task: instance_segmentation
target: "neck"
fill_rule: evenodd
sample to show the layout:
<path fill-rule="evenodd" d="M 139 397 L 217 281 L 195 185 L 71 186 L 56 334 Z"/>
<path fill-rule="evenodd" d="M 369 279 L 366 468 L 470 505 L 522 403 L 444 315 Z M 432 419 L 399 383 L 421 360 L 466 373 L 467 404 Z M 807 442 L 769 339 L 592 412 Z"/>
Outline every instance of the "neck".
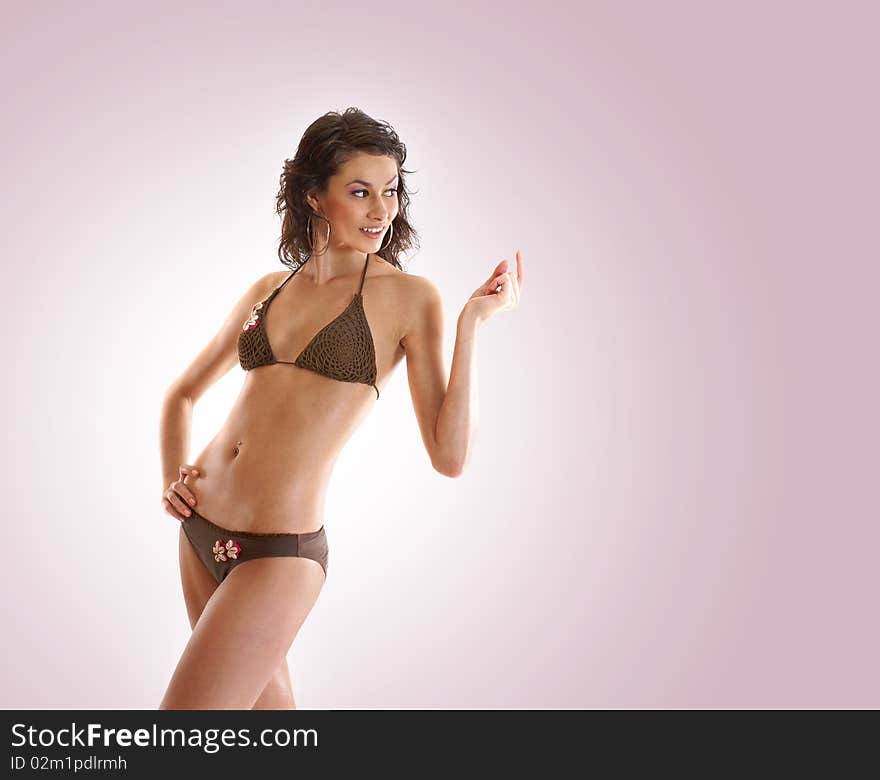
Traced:
<path fill-rule="evenodd" d="M 321 254 L 313 254 L 308 260 L 298 275 L 305 276 L 312 284 L 319 286 L 327 284 L 338 278 L 348 277 L 360 274 L 369 255 L 361 250 L 355 249 L 350 246 L 334 246 L 331 242 L 330 246 Z"/>

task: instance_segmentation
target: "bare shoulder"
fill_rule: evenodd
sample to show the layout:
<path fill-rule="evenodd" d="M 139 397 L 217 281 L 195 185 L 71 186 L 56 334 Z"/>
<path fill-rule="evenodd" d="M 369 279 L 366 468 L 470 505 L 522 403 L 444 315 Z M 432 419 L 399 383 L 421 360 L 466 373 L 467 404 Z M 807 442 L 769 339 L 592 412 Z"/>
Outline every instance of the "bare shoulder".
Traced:
<path fill-rule="evenodd" d="M 271 271 L 255 279 L 248 293 L 250 297 L 254 297 L 257 300 L 267 297 L 271 292 L 283 282 L 285 278 L 289 275 L 290 271 Z"/>
<path fill-rule="evenodd" d="M 268 280 L 270 291 L 282 283 L 292 271 L 288 270 L 283 270 L 281 271 L 271 272 L 264 277 L 263 278 Z"/>
<path fill-rule="evenodd" d="M 401 340 L 414 330 L 424 325 L 427 321 L 442 315 L 442 302 L 440 292 L 436 284 L 428 278 L 420 275 L 398 272 L 400 277 L 396 280 L 397 296 L 399 303 L 399 309 Z"/>
<path fill-rule="evenodd" d="M 423 305 L 430 302 L 432 299 L 439 298 L 439 290 L 434 282 L 425 276 L 400 272 L 400 282 L 401 292 L 407 300 L 417 305 Z"/>

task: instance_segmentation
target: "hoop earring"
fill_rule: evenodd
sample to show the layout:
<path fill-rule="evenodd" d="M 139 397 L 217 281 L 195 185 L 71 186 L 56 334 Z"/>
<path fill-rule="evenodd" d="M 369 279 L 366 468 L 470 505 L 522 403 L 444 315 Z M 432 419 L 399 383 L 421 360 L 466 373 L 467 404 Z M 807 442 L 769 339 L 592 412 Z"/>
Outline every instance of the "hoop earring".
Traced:
<path fill-rule="evenodd" d="M 324 248 L 321 252 L 316 252 L 314 246 L 314 239 L 311 233 L 315 231 L 312 230 L 312 221 L 310 216 L 307 222 L 307 235 L 313 255 L 316 254 L 323 254 L 329 246 L 329 241 L 331 230 L 330 222 L 326 220 L 328 229 L 327 238 L 327 242 Z"/>
<path fill-rule="evenodd" d="M 390 244 L 392 239 L 390 237 L 388 243 L 381 247 L 378 251 L 383 251 Z M 389 225 L 390 230 L 390 234 L 393 238 L 393 223 L 392 221 Z"/>

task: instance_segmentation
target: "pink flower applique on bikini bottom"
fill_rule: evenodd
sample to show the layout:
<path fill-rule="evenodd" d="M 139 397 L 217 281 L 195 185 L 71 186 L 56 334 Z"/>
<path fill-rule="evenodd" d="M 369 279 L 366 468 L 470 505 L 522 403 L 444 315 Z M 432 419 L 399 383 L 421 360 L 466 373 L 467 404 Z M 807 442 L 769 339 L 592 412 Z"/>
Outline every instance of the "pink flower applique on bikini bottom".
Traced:
<path fill-rule="evenodd" d="M 242 548 L 237 541 L 231 539 L 224 544 L 221 538 L 215 542 L 213 549 L 215 560 L 219 562 L 229 559 L 237 559 Z"/>

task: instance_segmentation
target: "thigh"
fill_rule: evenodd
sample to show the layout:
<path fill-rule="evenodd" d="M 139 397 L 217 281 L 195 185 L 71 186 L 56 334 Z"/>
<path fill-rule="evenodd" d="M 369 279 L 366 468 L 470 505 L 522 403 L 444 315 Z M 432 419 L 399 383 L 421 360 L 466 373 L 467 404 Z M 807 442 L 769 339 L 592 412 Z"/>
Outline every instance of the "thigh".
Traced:
<path fill-rule="evenodd" d="M 179 564 L 182 587 L 188 618 L 192 628 L 194 628 L 210 598 L 220 585 L 199 558 L 181 525 L 179 547 Z M 287 661 L 285 657 L 266 686 L 266 691 L 274 685 L 279 689 L 287 691 L 293 701 L 292 686 Z"/>
<path fill-rule="evenodd" d="M 283 661 L 299 630 L 316 601 L 324 582 L 324 573 L 319 563 L 311 559 L 285 556 L 257 558 L 243 562 L 233 569 L 209 599 L 196 625 L 170 682 L 159 709 L 250 709 Z"/>
<path fill-rule="evenodd" d="M 187 613 L 191 627 L 194 628 L 206 605 L 218 586 L 218 582 L 198 557 L 192 545 L 181 526 L 179 542 L 179 562 L 181 581 Z"/>

